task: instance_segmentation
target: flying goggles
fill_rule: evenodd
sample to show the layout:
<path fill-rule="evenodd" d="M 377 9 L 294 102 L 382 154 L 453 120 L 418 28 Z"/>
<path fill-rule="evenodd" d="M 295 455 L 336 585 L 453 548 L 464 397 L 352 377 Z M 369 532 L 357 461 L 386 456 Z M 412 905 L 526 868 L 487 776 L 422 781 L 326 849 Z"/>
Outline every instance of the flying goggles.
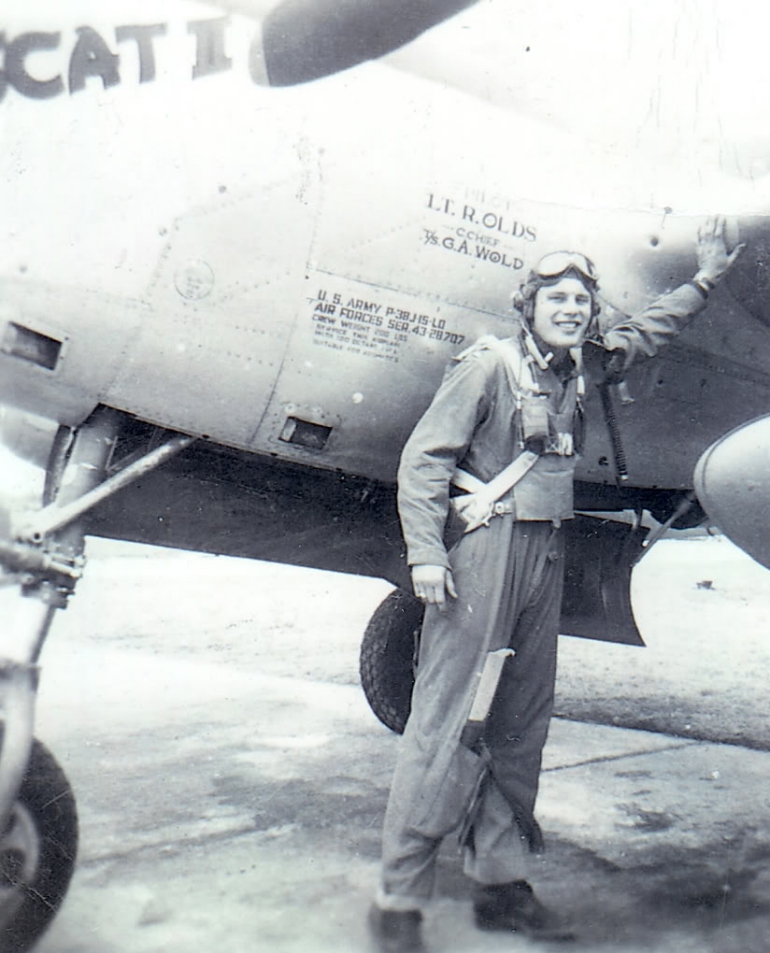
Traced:
<path fill-rule="evenodd" d="M 545 255 L 533 269 L 534 273 L 541 278 L 552 278 L 557 277 L 570 270 L 574 270 L 593 283 L 598 283 L 598 274 L 595 267 L 589 258 L 580 253 L 560 251 Z"/>

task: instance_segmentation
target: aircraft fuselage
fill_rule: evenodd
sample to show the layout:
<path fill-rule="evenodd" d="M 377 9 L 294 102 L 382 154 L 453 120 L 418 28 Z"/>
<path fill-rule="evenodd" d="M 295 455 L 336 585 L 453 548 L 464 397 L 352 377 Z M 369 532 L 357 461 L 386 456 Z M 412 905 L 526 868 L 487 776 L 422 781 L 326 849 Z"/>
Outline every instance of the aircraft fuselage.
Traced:
<path fill-rule="evenodd" d="M 597 263 L 607 325 L 691 277 L 695 270 L 694 237 L 701 216 L 640 200 L 646 185 L 638 171 L 600 164 L 590 144 L 436 84 L 376 64 L 298 88 L 278 90 L 256 86 L 248 68 L 254 24 L 201 17 L 195 4 L 166 4 L 152 20 L 120 15 L 84 26 L 64 10 L 42 28 L 7 31 L 17 73 L 1 106 L 10 131 L 3 208 L 8 227 L 0 295 L 0 403 L 75 428 L 101 403 L 160 427 L 204 437 L 229 449 L 392 485 L 401 448 L 451 358 L 483 334 L 508 335 L 516 331 L 509 298 L 541 255 L 559 249 L 581 250 Z M 756 263 L 748 254 L 691 327 L 657 357 L 631 371 L 626 402 L 615 401 L 632 488 L 688 489 L 699 454 L 731 427 L 766 412 L 770 401 L 770 339 Z M 617 475 L 595 388 L 588 389 L 589 438 L 577 475 L 583 486 L 613 487 Z M 66 37 L 74 38 L 67 71 L 80 62 L 82 89 L 33 101 L 22 79 L 49 82 L 61 74 Z M 770 218 L 742 216 L 731 222 L 731 236 L 762 248 Z M 121 83 L 107 82 L 107 64 L 120 68 Z"/>

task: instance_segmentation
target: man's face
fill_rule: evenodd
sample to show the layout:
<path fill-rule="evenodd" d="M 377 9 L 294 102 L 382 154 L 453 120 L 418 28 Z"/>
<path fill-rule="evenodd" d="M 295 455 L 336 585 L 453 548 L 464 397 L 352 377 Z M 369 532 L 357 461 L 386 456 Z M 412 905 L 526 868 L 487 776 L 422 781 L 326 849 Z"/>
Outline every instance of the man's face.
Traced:
<path fill-rule="evenodd" d="M 591 316 L 591 295 L 585 286 L 577 277 L 565 276 L 552 285 L 539 288 L 536 294 L 532 330 L 539 339 L 551 349 L 566 349 L 582 345 L 587 332 Z"/>

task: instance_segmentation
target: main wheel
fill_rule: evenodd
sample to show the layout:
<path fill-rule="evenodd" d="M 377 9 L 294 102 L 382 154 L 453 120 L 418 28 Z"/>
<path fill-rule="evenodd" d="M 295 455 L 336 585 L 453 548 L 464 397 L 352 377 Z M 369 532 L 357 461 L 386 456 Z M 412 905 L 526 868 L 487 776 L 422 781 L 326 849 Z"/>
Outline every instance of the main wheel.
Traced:
<path fill-rule="evenodd" d="M 42 743 L 34 739 L 27 770 L 5 831 L 0 834 L 0 953 L 24 953 L 33 945 L 44 931 L 62 903 L 74 869 L 78 838 L 77 812 L 73 792 L 60 766 Z"/>
<path fill-rule="evenodd" d="M 362 642 L 360 656 L 360 679 L 366 698 L 375 715 L 385 726 L 398 733 L 403 732 L 410 711 L 420 633 L 424 607 L 414 596 L 402 589 L 396 589 L 387 596 L 374 613 L 366 629 Z"/>

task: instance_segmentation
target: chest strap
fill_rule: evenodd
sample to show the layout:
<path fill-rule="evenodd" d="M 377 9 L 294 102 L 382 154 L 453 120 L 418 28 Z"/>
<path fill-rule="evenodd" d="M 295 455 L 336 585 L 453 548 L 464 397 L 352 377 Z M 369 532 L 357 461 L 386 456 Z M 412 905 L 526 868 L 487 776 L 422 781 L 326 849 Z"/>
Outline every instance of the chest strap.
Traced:
<path fill-rule="evenodd" d="M 455 497 L 450 502 L 455 511 L 466 523 L 465 534 L 483 525 L 489 525 L 489 521 L 495 513 L 495 503 L 524 477 L 539 459 L 539 455 L 531 451 L 524 451 L 489 482 L 485 483 L 476 477 L 459 468 L 454 471 L 451 482 L 454 486 L 465 491 L 467 495 Z"/>

